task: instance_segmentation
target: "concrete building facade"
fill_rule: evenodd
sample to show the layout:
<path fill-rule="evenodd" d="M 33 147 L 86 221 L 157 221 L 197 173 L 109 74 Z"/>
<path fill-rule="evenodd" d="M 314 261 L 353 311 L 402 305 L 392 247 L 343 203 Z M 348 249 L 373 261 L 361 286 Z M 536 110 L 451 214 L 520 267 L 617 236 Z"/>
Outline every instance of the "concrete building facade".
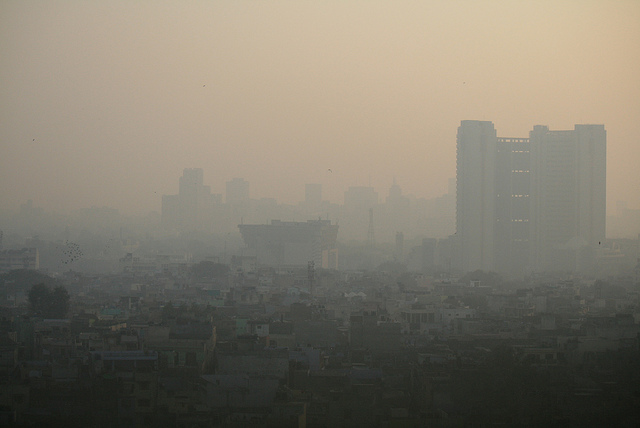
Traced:
<path fill-rule="evenodd" d="M 586 268 L 591 258 L 590 254 L 600 246 L 605 239 L 606 205 L 606 132 L 603 125 L 576 125 L 573 131 L 551 131 L 545 126 L 537 126 L 530 132 L 531 162 L 532 167 L 530 176 L 532 201 L 531 230 L 532 249 L 531 254 L 531 264 L 539 269 L 546 270 L 559 270 L 568 265 L 574 265 L 579 270 Z"/>
<path fill-rule="evenodd" d="M 24 248 L 17 250 L 19 249 L 0 250 L 0 273 L 6 273 L 15 270 L 24 269 L 35 270 L 39 270 L 39 252 L 37 248 Z"/>
<path fill-rule="evenodd" d="M 464 120 L 458 129 L 457 140 L 456 234 L 462 250 L 460 264 L 463 271 L 484 270 L 493 270 L 495 265 L 494 260 L 494 230 L 496 202 L 496 179 L 495 175 L 497 138 L 493 122 Z"/>
<path fill-rule="evenodd" d="M 504 273 L 517 274 L 533 271 L 582 271 L 589 267 L 597 249 L 605 239 L 606 201 L 606 132 L 603 125 L 576 125 L 573 130 L 551 131 L 545 126 L 535 126 L 527 138 L 498 138 L 493 123 L 486 121 L 462 121 L 457 135 L 457 166 L 456 237 L 460 252 L 458 266 L 462 271 L 493 270 Z"/>

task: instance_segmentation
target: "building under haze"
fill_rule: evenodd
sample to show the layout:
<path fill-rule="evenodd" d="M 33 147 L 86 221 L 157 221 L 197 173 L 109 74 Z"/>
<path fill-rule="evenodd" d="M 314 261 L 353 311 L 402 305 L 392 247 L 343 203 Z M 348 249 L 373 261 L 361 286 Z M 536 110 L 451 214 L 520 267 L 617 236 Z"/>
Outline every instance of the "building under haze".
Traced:
<path fill-rule="evenodd" d="M 246 203 L 250 200 L 249 186 L 249 182 L 242 178 L 234 178 L 231 180 L 226 182 L 226 204 L 239 204 Z"/>
<path fill-rule="evenodd" d="M 497 141 L 496 132 L 493 123 L 485 121 L 463 121 L 458 129 L 457 142 L 457 177 L 456 234 L 461 246 L 461 258 L 460 263 L 463 271 L 470 271 L 478 269 L 487 270 L 495 270 L 494 251 L 495 234 L 494 236 L 496 182 L 494 174 L 495 170 Z"/>
<path fill-rule="evenodd" d="M 574 264 L 577 270 L 583 270 L 590 265 L 591 254 L 603 244 L 605 239 L 606 205 L 606 132 L 603 125 L 576 125 L 573 131 L 551 131 L 545 126 L 537 126 L 530 132 L 531 166 L 531 264 L 539 270 L 558 270 Z"/>
<path fill-rule="evenodd" d="M 24 248 L 20 249 L 0 250 L 0 274 L 8 273 L 13 270 L 20 270 L 24 269 L 35 270 L 39 270 L 39 252 L 37 248 Z"/>
<path fill-rule="evenodd" d="M 322 204 L 322 185 L 318 183 L 309 183 L 305 185 L 305 204 L 308 209 L 319 210 Z"/>
<path fill-rule="evenodd" d="M 329 220 L 310 220 L 306 222 L 285 222 L 278 220 L 272 220 L 270 224 L 251 225 L 243 224 L 238 226 L 243 239 L 246 245 L 245 255 L 255 256 L 259 265 L 276 266 L 305 266 L 312 261 L 319 267 L 330 269 L 338 269 L 338 252 L 336 244 L 338 225 L 332 225 Z"/>
<path fill-rule="evenodd" d="M 551 131 L 545 126 L 535 126 L 528 138 L 498 138 L 492 122 L 466 120 L 458 127 L 457 144 L 456 239 L 459 246 L 459 266 L 463 271 L 490 270 L 518 275 L 528 271 L 573 271 L 586 269 L 605 237 L 606 177 L 606 133 L 603 125 L 576 125 L 573 131 Z"/>
<path fill-rule="evenodd" d="M 203 184 L 203 170 L 199 168 L 187 168 L 183 170 L 183 175 L 179 180 L 179 190 L 177 195 L 163 195 L 162 200 L 162 220 L 163 228 L 171 230 L 210 230 L 212 226 L 212 215 L 213 205 L 218 199 L 216 195 L 212 195 L 210 187 Z"/>
<path fill-rule="evenodd" d="M 374 227 L 374 213 L 378 215 L 378 194 L 373 187 L 367 186 L 351 186 L 344 193 L 344 200 L 343 213 L 340 222 L 346 235 L 345 238 L 350 239 L 362 240 L 366 239 L 371 242 L 371 233 Z"/>

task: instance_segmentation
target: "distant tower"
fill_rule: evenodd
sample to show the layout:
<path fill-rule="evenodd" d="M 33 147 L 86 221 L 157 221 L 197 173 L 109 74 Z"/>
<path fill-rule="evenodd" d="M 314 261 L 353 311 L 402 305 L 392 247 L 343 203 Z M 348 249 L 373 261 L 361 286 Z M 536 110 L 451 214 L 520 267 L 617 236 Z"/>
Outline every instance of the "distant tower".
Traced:
<path fill-rule="evenodd" d="M 393 179 L 393 183 L 389 190 L 389 194 L 387 198 L 387 203 L 392 202 L 397 200 L 401 198 L 402 196 L 402 191 L 400 187 L 396 182 L 395 176 Z"/>
<path fill-rule="evenodd" d="M 313 261 L 309 261 L 308 264 L 308 279 L 310 294 L 312 297 L 314 294 L 315 272 L 315 262 Z"/>
<path fill-rule="evenodd" d="M 170 229 L 186 229 L 195 230 L 204 228 L 208 228 L 213 201 L 210 187 L 203 184 L 203 169 L 199 168 L 185 168 L 182 175 L 179 179 L 179 189 L 177 195 L 162 195 L 162 223 L 165 228 Z"/>
<path fill-rule="evenodd" d="M 496 179 L 495 174 L 497 137 L 493 123 L 486 121 L 464 120 L 458 129 L 457 138 L 457 155 L 456 232 L 461 245 L 461 267 L 464 272 L 474 271 L 478 269 L 487 270 L 494 270 L 494 227 L 496 222 L 495 209 Z"/>
<path fill-rule="evenodd" d="M 233 178 L 232 180 L 226 182 L 226 203 L 231 204 L 235 204 L 244 203 L 249 200 L 249 182 L 242 178 Z"/>
<path fill-rule="evenodd" d="M 320 207 L 322 203 L 322 185 L 318 183 L 310 183 L 305 185 L 305 204 L 310 208 L 316 209 Z"/>
<path fill-rule="evenodd" d="M 575 125 L 573 130 L 552 131 L 545 126 L 537 125 L 530 133 L 531 169 L 530 191 L 532 202 L 530 233 L 532 266 L 541 271 L 586 268 L 591 263 L 578 254 L 586 254 L 598 248 L 605 239 L 606 211 L 606 131 L 603 125 Z"/>
<path fill-rule="evenodd" d="M 375 246 L 375 240 L 374 225 L 373 208 L 369 208 L 369 225 L 368 230 L 367 239 L 368 245 L 372 247 Z"/>
<path fill-rule="evenodd" d="M 550 131 L 547 126 L 535 125 L 528 138 L 498 138 L 492 122 L 464 120 L 458 129 L 457 143 L 456 236 L 460 247 L 459 266 L 465 272 L 481 269 L 503 272 L 522 273 L 530 269 L 541 271 L 587 270 L 598 246 L 605 240 L 606 209 L 606 132 L 603 125 L 575 125 L 573 130 Z"/>
<path fill-rule="evenodd" d="M 403 259 L 404 247 L 404 236 L 403 232 L 396 232 L 395 239 L 395 248 L 396 258 L 399 262 Z"/>

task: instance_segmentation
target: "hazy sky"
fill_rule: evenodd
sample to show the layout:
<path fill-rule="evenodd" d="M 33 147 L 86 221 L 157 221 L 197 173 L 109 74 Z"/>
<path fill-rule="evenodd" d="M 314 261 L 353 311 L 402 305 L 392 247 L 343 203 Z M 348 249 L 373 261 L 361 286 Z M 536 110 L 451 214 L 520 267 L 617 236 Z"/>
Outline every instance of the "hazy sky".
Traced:
<path fill-rule="evenodd" d="M 611 213 L 617 199 L 628 200 L 630 208 L 640 208 L 640 1 L 425 1 L 298 1 L 48 1 L 0 0 L 0 209 L 15 209 L 28 198 L 41 207 L 59 211 L 104 204 L 136 215 L 160 209 L 161 194 L 176 194 L 178 179 L 185 167 L 201 167 L 214 193 L 224 193 L 224 183 L 235 176 L 250 180 L 252 198 L 273 197 L 288 204 L 304 198 L 304 183 L 321 182 L 325 198 L 341 203 L 347 186 L 372 184 L 384 199 L 394 177 L 405 193 L 430 198 L 447 192 L 447 180 L 455 175 L 456 129 L 462 119 L 492 120 L 502 137 L 526 137 L 535 123 L 549 125 L 551 129 L 572 129 L 575 123 L 604 123 L 608 133 L 608 203 Z"/>

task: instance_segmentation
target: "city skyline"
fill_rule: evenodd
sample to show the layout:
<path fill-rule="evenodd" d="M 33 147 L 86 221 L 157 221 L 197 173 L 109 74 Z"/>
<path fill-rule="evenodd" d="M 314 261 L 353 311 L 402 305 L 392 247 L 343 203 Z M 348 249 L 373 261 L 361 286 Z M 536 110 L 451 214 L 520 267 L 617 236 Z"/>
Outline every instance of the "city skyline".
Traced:
<path fill-rule="evenodd" d="M 492 120 L 505 137 L 525 135 L 533 124 L 563 130 L 576 123 L 606 124 L 608 135 L 608 208 L 611 213 L 620 199 L 632 209 L 640 208 L 640 173 L 638 169 L 640 130 L 640 50 L 640 3 L 628 1 L 507 2 L 404 2 L 336 2 L 307 3 L 242 1 L 160 5 L 154 2 L 3 2 L 0 11 L 0 94 L 0 145 L 0 211 L 13 210 L 28 199 L 48 210 L 63 212 L 90 206 L 111 206 L 127 214 L 142 214 L 159 209 L 161 195 L 175 193 L 175 179 L 185 167 L 204 168 L 212 193 L 222 193 L 227 179 L 241 176 L 251 183 L 253 198 L 272 197 L 285 204 L 303 199 L 305 183 L 321 183 L 325 199 L 340 203 L 347 187 L 368 185 L 385 190 L 395 178 L 405 193 L 430 199 L 446 193 L 448 178 L 455 176 L 455 130 L 462 119 Z"/>

